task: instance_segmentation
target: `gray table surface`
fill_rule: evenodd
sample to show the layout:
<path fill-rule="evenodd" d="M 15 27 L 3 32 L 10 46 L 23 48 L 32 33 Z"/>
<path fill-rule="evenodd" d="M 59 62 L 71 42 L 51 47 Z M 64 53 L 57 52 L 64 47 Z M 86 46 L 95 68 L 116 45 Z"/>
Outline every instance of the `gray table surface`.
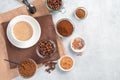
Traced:
<path fill-rule="evenodd" d="M 53 15 L 54 24 L 55 23 L 60 19 L 63 18 L 67 18 L 71 19 L 74 24 L 75 28 L 75 31 L 72 36 L 68 37 L 70 38 L 63 39 L 63 41 L 67 54 L 68 55 L 72 56 L 75 60 L 75 66 L 73 70 L 69 72 L 64 72 L 59 69 L 57 65 L 56 68 L 51 74 L 49 74 L 44 71 L 45 67 L 40 68 L 38 69 L 36 75 L 31 78 L 26 80 L 29 80 L 75 80 L 120 80 L 120 35 L 120 8 L 120 0 L 64 0 L 64 6 L 66 10 L 66 11 L 64 14 L 59 12 L 51 15 Z M 83 37 L 86 43 L 86 46 L 84 51 L 84 55 L 78 57 L 70 48 L 70 43 L 71 39 L 78 36 Z M 16 8 L 21 6 L 23 5 L 19 3 L 15 0 L 0 0 L 0 14 L 5 12 Z M 87 9 L 88 13 L 88 15 L 86 19 L 80 21 L 76 20 L 73 14 L 74 10 L 78 7 L 84 7 Z M 13 80 L 25 80 L 20 77 L 16 77 L 18 78 L 14 78 Z M 33 0 L 29 0 L 30 2 Z"/>

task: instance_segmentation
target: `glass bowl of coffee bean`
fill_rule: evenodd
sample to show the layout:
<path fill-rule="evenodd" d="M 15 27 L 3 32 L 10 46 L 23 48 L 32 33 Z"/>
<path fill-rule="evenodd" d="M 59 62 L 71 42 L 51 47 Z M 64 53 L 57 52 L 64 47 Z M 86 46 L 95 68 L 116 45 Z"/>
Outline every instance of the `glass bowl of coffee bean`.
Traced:
<path fill-rule="evenodd" d="M 57 11 L 61 9 L 63 5 L 63 4 L 62 0 L 45 0 L 46 6 L 49 11 Z"/>
<path fill-rule="evenodd" d="M 50 58 L 53 54 L 54 56 L 54 54 L 56 50 L 56 46 L 54 42 L 55 41 L 49 40 L 41 40 L 38 42 L 38 46 L 36 47 L 36 51 L 37 55 L 41 58 Z"/>

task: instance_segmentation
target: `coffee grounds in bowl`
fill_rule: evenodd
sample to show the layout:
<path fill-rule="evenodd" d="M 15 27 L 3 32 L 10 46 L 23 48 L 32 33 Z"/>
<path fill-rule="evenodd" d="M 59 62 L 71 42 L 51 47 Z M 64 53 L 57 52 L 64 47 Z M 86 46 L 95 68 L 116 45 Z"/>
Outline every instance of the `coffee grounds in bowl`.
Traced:
<path fill-rule="evenodd" d="M 74 29 L 72 23 L 70 21 L 66 20 L 60 20 L 62 21 L 58 22 L 57 26 L 57 30 L 59 34 L 65 37 L 66 37 L 70 36 L 73 32 Z"/>
<path fill-rule="evenodd" d="M 36 65 L 31 59 L 27 59 L 27 60 L 21 62 L 21 64 L 22 65 L 18 66 L 18 68 L 19 73 L 22 77 L 27 78 L 31 77 L 35 74 L 36 70 Z"/>
<path fill-rule="evenodd" d="M 86 14 L 85 10 L 81 9 L 77 9 L 76 12 L 76 16 L 81 19 L 83 19 L 86 15 Z"/>

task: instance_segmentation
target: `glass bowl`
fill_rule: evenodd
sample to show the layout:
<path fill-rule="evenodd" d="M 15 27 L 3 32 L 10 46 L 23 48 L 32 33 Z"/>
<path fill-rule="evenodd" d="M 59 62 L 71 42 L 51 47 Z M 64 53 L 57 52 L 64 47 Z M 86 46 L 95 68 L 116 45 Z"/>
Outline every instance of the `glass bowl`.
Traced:
<path fill-rule="evenodd" d="M 58 11 L 63 8 L 63 0 L 62 1 L 61 6 L 57 9 L 56 10 L 49 7 L 47 3 L 48 0 L 45 0 L 45 4 L 48 10 L 51 11 Z"/>
<path fill-rule="evenodd" d="M 54 42 L 55 41 L 49 40 L 42 40 L 40 41 L 38 42 L 40 42 L 43 41 L 46 42 L 44 41 L 48 41 L 53 45 L 54 51 L 48 55 L 44 54 L 47 56 L 42 55 L 40 52 L 40 48 L 39 43 L 38 44 L 37 48 L 36 46 L 36 51 L 37 55 L 41 58 L 49 58 L 54 55 L 56 50 L 56 46 Z M 47 50 L 48 52 L 48 49 Z"/>

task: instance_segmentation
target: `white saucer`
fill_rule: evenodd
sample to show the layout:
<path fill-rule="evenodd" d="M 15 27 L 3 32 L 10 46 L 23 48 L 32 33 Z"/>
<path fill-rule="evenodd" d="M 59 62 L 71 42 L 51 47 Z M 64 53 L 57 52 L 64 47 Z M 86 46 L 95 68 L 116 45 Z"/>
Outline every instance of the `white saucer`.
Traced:
<path fill-rule="evenodd" d="M 7 35 L 8 39 L 11 43 L 12 44 L 17 47 L 20 48 L 27 48 L 31 47 L 37 43 L 41 35 L 41 29 L 39 23 L 37 22 L 38 21 L 33 18 L 33 17 L 26 15 L 22 15 L 18 16 L 12 19 L 9 23 L 7 27 Z M 27 22 L 32 26 L 33 30 L 33 36 L 27 41 L 21 41 L 21 42 L 15 39 L 13 35 L 12 30 L 14 26 L 17 22 L 21 22 L 19 21 L 26 21 Z"/>

